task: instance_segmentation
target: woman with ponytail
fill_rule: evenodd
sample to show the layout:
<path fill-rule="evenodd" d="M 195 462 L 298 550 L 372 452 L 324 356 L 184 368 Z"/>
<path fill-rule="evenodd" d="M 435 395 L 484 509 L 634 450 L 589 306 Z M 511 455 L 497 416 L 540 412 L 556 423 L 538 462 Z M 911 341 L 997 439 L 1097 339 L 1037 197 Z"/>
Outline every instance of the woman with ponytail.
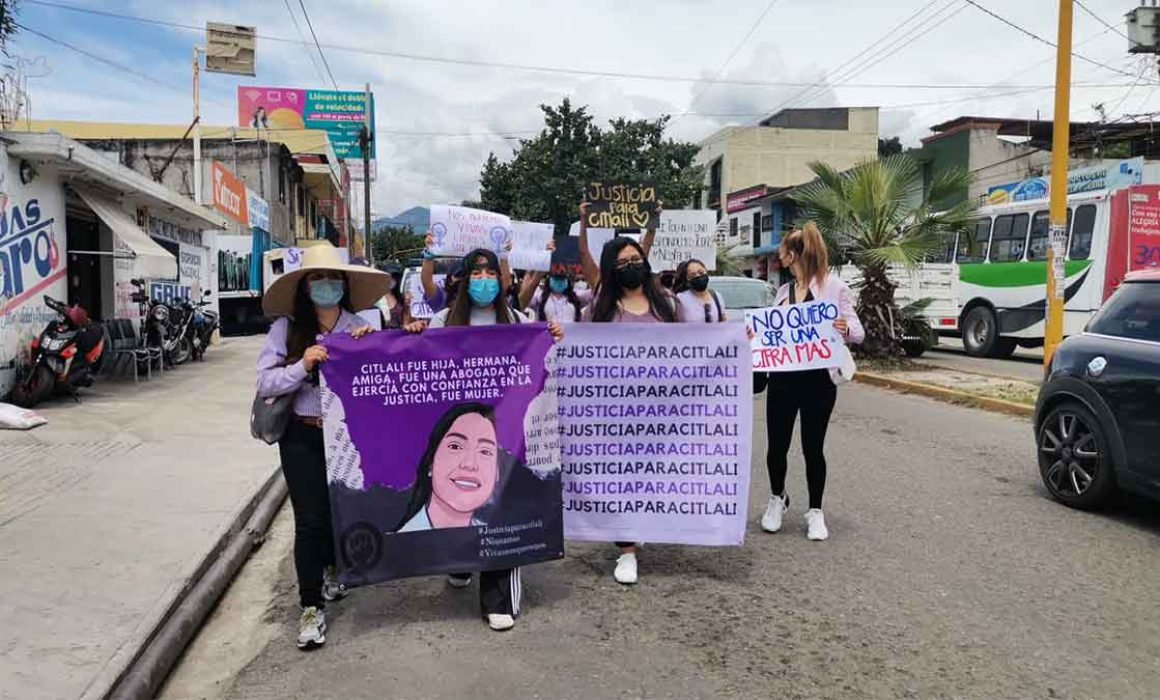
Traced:
<path fill-rule="evenodd" d="M 801 414 L 801 443 L 805 461 L 810 506 L 805 515 L 808 540 L 819 541 L 827 539 L 829 534 L 822 509 L 827 467 L 824 454 L 824 442 L 829 421 L 836 399 L 836 370 L 819 369 L 758 375 L 767 379 L 769 389 L 766 400 L 768 449 L 767 464 L 771 486 L 771 497 L 761 522 L 762 528 L 771 533 L 781 530 L 783 516 L 790 503 L 784 486 L 788 467 L 787 456 L 797 415 Z M 810 221 L 802 229 L 793 231 L 784 237 L 778 252 L 779 264 L 793 275 L 793 280 L 779 288 L 774 306 L 824 300 L 838 304 L 839 316 L 833 323 L 848 345 L 861 343 L 865 332 L 856 314 L 851 290 L 837 276 L 829 274 L 827 246 L 815 223 Z"/>

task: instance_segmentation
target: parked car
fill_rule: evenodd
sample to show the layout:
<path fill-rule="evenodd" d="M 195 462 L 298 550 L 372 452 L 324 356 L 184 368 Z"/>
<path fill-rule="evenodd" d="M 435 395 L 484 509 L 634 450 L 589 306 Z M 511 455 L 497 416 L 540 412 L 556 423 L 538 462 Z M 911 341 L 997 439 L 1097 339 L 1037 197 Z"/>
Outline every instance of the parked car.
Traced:
<path fill-rule="evenodd" d="M 1034 422 L 1041 478 L 1052 496 L 1067 505 L 1084 509 L 1099 507 L 1118 488 L 1160 499 L 1160 372 L 1160 269 L 1130 274 L 1079 335 L 1070 337 L 1057 348 L 1038 398 Z"/>
<path fill-rule="evenodd" d="M 746 277 L 715 276 L 711 278 L 710 289 L 716 291 L 722 302 L 730 319 L 735 320 L 743 320 L 745 311 L 773 306 L 774 300 L 773 288 L 764 280 Z"/>

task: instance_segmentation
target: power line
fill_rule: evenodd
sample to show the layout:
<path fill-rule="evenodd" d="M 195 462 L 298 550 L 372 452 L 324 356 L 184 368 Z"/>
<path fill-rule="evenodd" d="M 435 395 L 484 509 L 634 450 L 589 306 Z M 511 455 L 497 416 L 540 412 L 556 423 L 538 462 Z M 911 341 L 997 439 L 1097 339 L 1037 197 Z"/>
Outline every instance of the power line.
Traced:
<path fill-rule="evenodd" d="M 964 0 L 969 4 L 995 19 L 1036 41 L 1055 49 L 1057 47 L 1056 43 L 1050 41 L 1001 16 L 981 5 L 975 0 Z M 1089 58 L 1073 51 L 1071 55 L 1078 59 L 1134 79 L 1134 74 Z"/>
<path fill-rule="evenodd" d="M 324 49 L 406 60 L 447 64 L 616 79 L 647 80 L 662 82 L 699 83 L 704 81 L 704 77 L 591 70 L 442 57 L 389 51 L 364 47 L 326 43 L 319 43 Z M 64 4 L 47 0 L 23 0 L 27 4 L 45 6 L 72 12 L 140 23 L 199 33 L 204 32 L 204 27 Z M 983 88 L 985 85 L 934 83 L 904 84 L 897 83 L 866 83 L 862 84 L 846 84 L 846 88 L 887 89 L 936 89 Z M 747 87 L 811 87 L 819 84 L 794 81 L 719 78 L 713 82 L 719 85 L 731 85 Z M 259 34 L 256 38 L 280 43 L 301 44 L 302 40 L 290 38 Z M 1127 77 L 1134 78 L 1133 74 L 1121 73 Z"/>
<path fill-rule="evenodd" d="M 284 0 L 285 6 L 289 14 L 296 32 L 300 38 L 302 46 L 307 49 L 307 54 L 320 80 L 325 82 L 325 76 L 323 75 L 322 68 L 319 64 L 304 35 L 298 22 L 296 14 L 290 4 L 290 0 Z"/>
<path fill-rule="evenodd" d="M 314 29 L 309 15 L 305 5 L 304 0 L 299 0 L 299 4 L 301 8 L 309 30 L 327 73 L 336 92 L 338 91 L 338 86 L 318 39 Z"/>
<path fill-rule="evenodd" d="M 733 50 L 713 76 L 693 98 L 684 112 L 672 121 L 673 126 L 690 113 L 697 103 L 709 90 L 741 49 L 749 40 L 779 0 L 770 0 L 761 14 L 751 26 L 741 41 L 737 43 Z"/>
<path fill-rule="evenodd" d="M 1137 45 L 1141 45 L 1138 42 L 1133 42 L 1129 36 L 1119 29 L 1109 23 L 1086 6 L 1083 0 L 1075 0 L 1075 3 L 1086 13 L 1104 26 L 1120 35 L 1122 37 Z"/>

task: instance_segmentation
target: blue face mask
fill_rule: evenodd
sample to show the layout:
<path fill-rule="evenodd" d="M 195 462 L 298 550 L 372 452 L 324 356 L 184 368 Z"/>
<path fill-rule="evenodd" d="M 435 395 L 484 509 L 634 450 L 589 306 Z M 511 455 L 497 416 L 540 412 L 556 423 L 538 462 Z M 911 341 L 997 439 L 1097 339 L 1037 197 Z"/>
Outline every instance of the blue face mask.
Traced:
<path fill-rule="evenodd" d="M 319 308 L 332 308 L 339 305 L 344 295 L 345 287 L 343 280 L 324 279 L 311 281 L 309 285 L 309 295 L 312 302 Z"/>
<path fill-rule="evenodd" d="M 469 294 L 474 304 L 478 306 L 485 307 L 493 304 L 500 292 L 500 284 L 498 279 L 493 278 L 469 279 L 468 290 Z"/>
<path fill-rule="evenodd" d="M 554 276 L 549 278 L 549 287 L 551 291 L 557 294 L 564 294 L 567 290 L 569 285 L 567 277 L 556 277 Z"/>

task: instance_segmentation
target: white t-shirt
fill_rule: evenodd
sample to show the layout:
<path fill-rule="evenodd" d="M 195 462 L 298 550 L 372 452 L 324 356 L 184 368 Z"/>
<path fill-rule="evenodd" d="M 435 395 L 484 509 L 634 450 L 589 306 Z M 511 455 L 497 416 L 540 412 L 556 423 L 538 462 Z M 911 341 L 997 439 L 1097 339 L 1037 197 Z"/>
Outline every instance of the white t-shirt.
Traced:
<path fill-rule="evenodd" d="M 470 314 L 470 326 L 496 325 L 496 313 L 494 309 L 485 309 L 473 305 Z M 447 320 L 451 309 L 446 308 L 433 316 L 428 323 L 430 328 L 438 328 L 447 327 Z M 521 312 L 509 309 L 515 323 L 528 323 L 533 321 Z"/>
<path fill-rule="evenodd" d="M 546 321 L 555 321 L 562 323 L 571 323 L 577 320 L 576 310 L 565 295 L 560 295 L 549 293 L 545 303 L 543 289 L 539 289 L 530 306 L 529 315 L 538 321 L 540 304 L 547 303 L 544 310 Z M 580 303 L 580 316 L 592 299 L 592 293 L 587 290 L 574 290 Z"/>

